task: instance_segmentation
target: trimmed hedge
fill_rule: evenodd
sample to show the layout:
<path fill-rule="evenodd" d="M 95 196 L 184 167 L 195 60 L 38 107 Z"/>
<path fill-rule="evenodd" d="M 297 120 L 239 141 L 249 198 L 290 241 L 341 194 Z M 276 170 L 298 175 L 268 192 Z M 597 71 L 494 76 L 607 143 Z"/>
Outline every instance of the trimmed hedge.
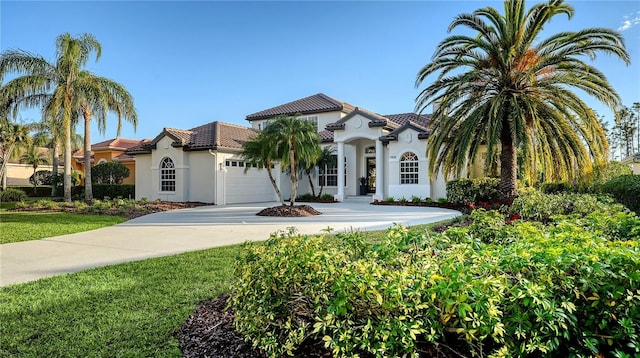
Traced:
<path fill-rule="evenodd" d="M 39 186 L 34 188 L 34 186 L 11 186 L 11 188 L 23 191 L 30 197 L 51 197 L 51 186 L 46 185 L 44 186 Z M 58 188 L 58 193 L 62 193 L 62 188 Z"/>
<path fill-rule="evenodd" d="M 476 203 L 482 201 L 489 202 L 498 201 L 499 197 L 498 184 L 499 186 L 500 179 L 496 178 L 484 178 L 470 179 L 462 178 L 449 181 L 446 185 L 447 196 L 447 200 L 452 203 L 466 204 L 469 203 Z"/>
<path fill-rule="evenodd" d="M 27 198 L 27 194 L 22 190 L 21 190 L 14 188 L 7 188 L 6 190 L 2 191 L 0 191 L 0 202 L 16 202 L 23 201 Z"/>
<path fill-rule="evenodd" d="M 111 198 L 118 198 L 131 199 L 135 198 L 135 184 L 93 184 L 92 186 L 93 194 L 94 198 L 98 199 Z"/>
<path fill-rule="evenodd" d="M 601 186 L 601 191 L 614 197 L 617 201 L 636 213 L 640 213 L 640 175 L 629 174 L 616 177 L 610 180 Z"/>

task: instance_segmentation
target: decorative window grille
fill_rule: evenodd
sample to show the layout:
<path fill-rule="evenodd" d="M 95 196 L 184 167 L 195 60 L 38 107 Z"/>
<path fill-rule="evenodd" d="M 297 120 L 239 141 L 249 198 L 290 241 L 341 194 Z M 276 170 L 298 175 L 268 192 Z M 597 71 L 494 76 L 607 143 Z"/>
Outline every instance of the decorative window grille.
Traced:
<path fill-rule="evenodd" d="M 411 152 L 407 152 L 402 155 L 400 162 L 400 184 L 418 184 L 419 180 L 419 165 L 418 158 L 416 154 Z"/>
<path fill-rule="evenodd" d="M 176 182 L 176 178 L 175 167 L 173 162 L 170 158 L 166 157 L 162 159 L 160 166 L 160 191 L 165 192 L 175 192 Z"/>
<path fill-rule="evenodd" d="M 334 158 L 333 163 L 334 161 L 335 165 L 327 165 L 324 167 L 319 167 L 318 186 L 334 187 L 338 185 L 338 178 L 337 155 L 332 155 Z M 347 175 L 346 171 L 347 167 L 346 158 L 345 159 L 345 184 L 346 182 Z"/>

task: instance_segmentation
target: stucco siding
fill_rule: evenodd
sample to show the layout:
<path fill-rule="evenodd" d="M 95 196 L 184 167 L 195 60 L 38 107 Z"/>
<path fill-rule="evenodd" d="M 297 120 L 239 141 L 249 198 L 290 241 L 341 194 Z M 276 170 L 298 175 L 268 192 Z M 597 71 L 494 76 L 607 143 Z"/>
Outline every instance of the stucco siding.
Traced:
<path fill-rule="evenodd" d="M 156 172 L 152 168 L 151 160 L 153 155 L 147 154 L 140 154 L 135 156 L 135 160 L 136 168 L 140 168 L 135 172 L 135 196 L 136 200 L 141 200 L 142 198 L 146 198 L 150 200 L 155 200 L 156 198 L 153 194 L 153 190 L 154 184 L 152 178 L 152 172 Z"/>
<path fill-rule="evenodd" d="M 418 134 L 415 130 L 407 129 L 398 135 L 398 140 L 390 142 L 387 147 L 388 151 L 388 191 L 387 196 L 391 196 L 397 199 L 404 198 L 408 200 L 415 195 L 422 198 L 431 197 L 431 185 L 428 173 L 428 164 L 426 154 L 426 141 L 418 139 Z M 404 154 L 409 152 L 414 153 L 418 159 L 418 184 L 401 184 L 400 160 Z"/>
<path fill-rule="evenodd" d="M 215 160 L 216 158 L 207 151 L 199 151 L 197 152 L 188 152 L 188 156 L 189 166 L 191 169 L 188 182 L 189 194 L 189 201 L 196 201 L 208 203 L 215 203 L 215 177 L 216 171 Z"/>

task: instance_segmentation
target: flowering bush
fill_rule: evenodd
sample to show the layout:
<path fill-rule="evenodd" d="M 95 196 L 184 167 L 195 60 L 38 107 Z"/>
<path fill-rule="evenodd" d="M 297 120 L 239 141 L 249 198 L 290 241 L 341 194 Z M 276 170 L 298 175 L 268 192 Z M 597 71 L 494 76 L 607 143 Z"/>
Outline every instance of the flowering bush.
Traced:
<path fill-rule="evenodd" d="M 323 344 L 337 357 L 360 355 L 380 357 L 419 356 L 419 352 L 428 352 L 433 356 L 448 356 L 454 351 L 463 356 L 598 356 L 629 357 L 640 354 L 640 238 L 634 234 L 639 219 L 632 213 L 606 211 L 583 216 L 560 216 L 547 225 L 521 220 L 514 213 L 508 226 L 502 214 L 492 211 L 477 210 L 472 215 L 474 222 L 467 228 L 451 228 L 441 234 L 414 231 L 398 226 L 390 228 L 384 238 L 369 244 L 358 233 L 340 234 L 337 240 L 324 236 L 304 236 L 291 232 L 275 234 L 266 242 L 248 244 L 236 267 L 237 280 L 231 304 L 236 314 L 236 328 L 272 357 L 292 355 L 301 344 Z"/>

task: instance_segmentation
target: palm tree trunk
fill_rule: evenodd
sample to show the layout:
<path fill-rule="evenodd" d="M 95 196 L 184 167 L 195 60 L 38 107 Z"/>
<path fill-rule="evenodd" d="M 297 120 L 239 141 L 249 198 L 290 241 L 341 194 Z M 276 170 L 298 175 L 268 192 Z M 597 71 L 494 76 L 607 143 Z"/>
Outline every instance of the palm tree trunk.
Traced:
<path fill-rule="evenodd" d="M 295 160 L 295 150 L 293 146 L 292 145 L 292 149 L 289 152 L 289 156 L 291 172 L 292 190 L 290 202 L 290 206 L 294 206 L 296 197 L 297 195 L 297 170 Z"/>
<path fill-rule="evenodd" d="M 0 168 L 0 172 L 2 181 L 2 191 L 6 190 L 7 180 L 7 165 L 15 145 L 15 143 L 11 143 L 6 149 L 7 150 L 1 154 L 3 154 L 2 163 Z"/>
<path fill-rule="evenodd" d="M 56 142 L 54 141 L 52 148 L 52 184 L 51 197 L 55 197 L 57 193 L 57 177 L 59 165 L 58 154 L 58 146 Z"/>
<path fill-rule="evenodd" d="M 311 191 L 313 196 L 315 197 L 315 188 L 313 182 L 313 181 L 310 174 L 311 174 L 311 169 L 305 169 L 305 172 L 307 176 L 310 186 Z"/>
<path fill-rule="evenodd" d="M 266 171 L 267 169 L 268 176 L 275 191 L 282 206 L 285 206 L 285 203 L 282 194 L 279 189 L 271 171 L 271 164 L 267 162 L 265 165 Z"/>
<path fill-rule="evenodd" d="M 505 117 L 502 121 L 501 138 L 501 147 L 500 162 L 501 160 L 499 191 L 500 191 L 501 199 L 506 202 L 512 202 L 517 196 L 517 185 L 516 181 L 517 177 L 517 154 L 513 136 L 510 129 L 510 125 L 507 117 L 509 112 L 506 112 Z"/>
<path fill-rule="evenodd" d="M 85 202 L 91 202 L 93 199 L 92 189 L 91 166 L 91 150 L 90 127 L 92 114 L 90 108 L 84 106 L 83 110 L 84 122 L 84 177 Z"/>
<path fill-rule="evenodd" d="M 64 133 L 65 142 L 64 151 L 64 201 L 71 202 L 71 134 L 71 102 L 69 98 L 65 98 L 64 109 L 65 111 L 63 119 Z"/>
<path fill-rule="evenodd" d="M 34 187 L 34 196 L 37 196 L 37 183 L 38 183 L 36 175 L 37 167 L 37 165 L 32 165 L 33 169 Z"/>

